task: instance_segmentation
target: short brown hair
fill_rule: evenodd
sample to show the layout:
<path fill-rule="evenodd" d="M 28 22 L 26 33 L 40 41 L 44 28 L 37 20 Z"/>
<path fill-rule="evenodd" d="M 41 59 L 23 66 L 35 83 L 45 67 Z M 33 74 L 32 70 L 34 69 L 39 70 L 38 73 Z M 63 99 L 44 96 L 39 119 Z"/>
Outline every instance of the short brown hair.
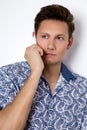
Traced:
<path fill-rule="evenodd" d="M 75 28 L 75 26 L 73 22 L 74 19 L 72 14 L 71 13 L 66 7 L 56 4 L 51 4 L 53 5 L 49 5 L 42 7 L 38 14 L 37 14 L 35 18 L 34 23 L 35 34 L 37 34 L 40 24 L 43 20 L 57 20 L 61 21 L 66 22 L 68 26 L 69 38 L 71 37 L 73 32 Z"/>

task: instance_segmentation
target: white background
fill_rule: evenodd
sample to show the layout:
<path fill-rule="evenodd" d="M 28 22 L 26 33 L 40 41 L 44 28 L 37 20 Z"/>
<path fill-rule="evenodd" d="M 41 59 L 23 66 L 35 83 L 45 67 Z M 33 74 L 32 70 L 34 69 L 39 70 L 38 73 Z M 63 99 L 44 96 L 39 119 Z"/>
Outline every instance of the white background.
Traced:
<path fill-rule="evenodd" d="M 73 71 L 83 76 L 87 77 L 87 53 L 87 0 L 0 0 L 0 66 L 2 66 L 8 64 L 9 64 L 23 60 L 25 60 L 24 57 L 24 53 L 26 46 L 28 46 L 34 43 L 35 39 L 32 36 L 34 20 L 34 18 L 36 14 L 42 6 L 50 4 L 55 4 L 55 3 L 64 5 L 65 6 L 69 9 L 70 9 L 73 14 L 74 14 L 76 26 L 76 29 L 74 33 L 74 41 L 73 45 L 71 49 L 66 55 L 64 59 L 64 63 Z"/>

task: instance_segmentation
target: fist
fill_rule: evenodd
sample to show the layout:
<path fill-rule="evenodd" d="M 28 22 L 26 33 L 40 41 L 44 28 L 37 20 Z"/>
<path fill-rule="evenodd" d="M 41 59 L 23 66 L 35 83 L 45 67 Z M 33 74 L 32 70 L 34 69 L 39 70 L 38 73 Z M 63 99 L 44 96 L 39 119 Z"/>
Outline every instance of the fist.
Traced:
<path fill-rule="evenodd" d="M 31 67 L 32 72 L 33 71 L 42 72 L 44 68 L 44 64 L 42 59 L 43 53 L 42 47 L 41 49 L 38 45 L 35 44 L 31 46 L 26 48 L 24 58 L 25 56 L 25 58 Z"/>

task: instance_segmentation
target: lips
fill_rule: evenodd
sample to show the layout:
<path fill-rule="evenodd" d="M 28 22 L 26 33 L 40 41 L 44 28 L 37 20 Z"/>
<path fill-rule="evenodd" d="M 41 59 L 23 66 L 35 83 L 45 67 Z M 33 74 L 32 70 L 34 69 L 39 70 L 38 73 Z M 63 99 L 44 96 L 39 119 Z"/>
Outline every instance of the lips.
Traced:
<path fill-rule="evenodd" d="M 46 55 L 50 55 L 54 56 L 55 54 L 50 53 L 46 53 Z"/>
<path fill-rule="evenodd" d="M 55 56 L 55 54 L 51 53 L 45 53 L 46 56 Z"/>

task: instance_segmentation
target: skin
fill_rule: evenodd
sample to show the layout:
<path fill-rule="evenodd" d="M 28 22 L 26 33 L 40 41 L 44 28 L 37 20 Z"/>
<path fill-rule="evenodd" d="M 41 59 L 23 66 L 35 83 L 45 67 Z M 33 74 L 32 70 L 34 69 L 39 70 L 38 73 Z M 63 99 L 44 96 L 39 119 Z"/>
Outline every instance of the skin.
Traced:
<path fill-rule="evenodd" d="M 44 20 L 41 24 L 36 36 L 37 43 L 40 48 L 42 48 L 43 52 L 44 52 L 43 59 L 44 63 L 50 65 L 55 65 L 53 66 L 57 65 L 57 67 L 60 63 L 61 64 L 62 59 L 67 49 L 69 49 L 72 43 L 72 39 L 73 38 L 69 39 L 68 30 L 67 24 L 64 22 L 57 21 L 55 20 L 56 21 L 52 20 Z"/>
<path fill-rule="evenodd" d="M 67 24 L 64 22 L 59 21 L 55 20 L 44 20 L 40 25 L 40 27 L 37 33 L 36 37 L 37 45 L 43 50 L 43 54 L 42 58 L 45 66 L 43 73 L 44 77 L 46 78 L 49 83 L 51 90 L 52 94 L 53 93 L 55 86 L 60 74 L 61 68 L 61 64 L 63 57 L 67 50 L 71 47 L 73 40 L 72 36 L 69 40 L 68 28 Z"/>
<path fill-rule="evenodd" d="M 26 48 L 24 57 L 30 65 L 31 67 L 31 75 L 30 75 L 25 83 L 19 93 L 13 101 L 2 110 L 0 112 L 0 130 L 23 130 L 25 126 L 31 107 L 33 98 L 35 94 L 38 84 L 40 77 L 43 74 L 46 79 L 47 79 L 51 89 L 52 94 L 53 92 L 55 87 L 55 83 L 56 83 L 60 74 L 61 66 L 61 62 L 66 50 L 70 48 L 72 44 L 73 38 L 68 39 L 68 28 L 66 23 L 58 21 L 52 20 L 46 20 L 42 22 L 36 35 L 35 34 L 36 40 L 36 44 Z M 51 82 L 55 82 L 53 86 L 51 83 Z"/>

